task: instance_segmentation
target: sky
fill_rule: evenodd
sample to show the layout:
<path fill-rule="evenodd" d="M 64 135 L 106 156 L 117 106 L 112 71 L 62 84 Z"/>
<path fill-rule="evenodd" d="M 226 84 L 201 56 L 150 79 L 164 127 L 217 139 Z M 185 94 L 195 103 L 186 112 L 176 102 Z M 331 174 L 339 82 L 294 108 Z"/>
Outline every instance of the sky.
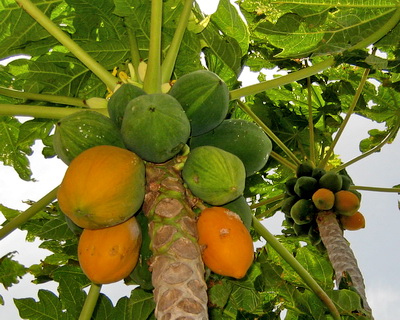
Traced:
<path fill-rule="evenodd" d="M 355 254 L 365 281 L 368 300 L 376 320 L 387 320 L 400 319 L 400 277 L 398 271 L 400 260 L 399 246 L 400 242 L 400 212 L 398 206 L 399 195 L 395 193 L 382 193 L 366 191 L 362 191 L 362 201 L 360 210 L 366 218 L 366 228 L 362 230 L 345 232 L 345 236 Z M 38 144 L 31 159 L 31 166 L 36 182 L 23 182 L 11 167 L 7 167 L 0 164 L 0 203 L 11 208 L 23 210 L 28 206 L 21 201 L 28 200 L 36 201 L 59 184 L 66 169 L 66 165 L 56 158 L 43 161 L 40 144 Z M 347 171 L 357 185 L 384 187 L 390 187 L 400 183 L 400 170 L 398 159 L 400 159 L 400 137 L 394 142 L 384 147 L 381 152 L 372 155 L 350 166 Z M 357 116 L 352 116 L 348 125 L 335 150 L 345 162 L 360 154 L 358 147 L 359 141 L 368 136 L 368 130 L 372 128 L 382 129 L 382 126 Z M 35 285 L 31 283 L 32 277 L 27 275 L 16 285 L 6 290 L 0 286 L 0 294 L 5 300 L 5 306 L 0 306 L 1 320 L 16 320 L 20 318 L 11 298 L 37 297 L 37 291 L 42 288 L 56 292 L 56 284 Z M 0 257 L 11 251 L 17 251 L 15 259 L 27 266 L 38 262 L 46 256 L 47 251 L 38 248 L 39 242 L 29 243 L 25 241 L 25 233 L 17 230 L 0 242 Z M 117 283 L 103 286 L 101 291 L 108 295 L 114 302 L 124 295 L 129 295 L 131 287 Z M 274 235 L 281 232 L 282 216 L 277 213 L 274 217 L 264 222 L 266 226 Z M 254 76 L 248 75 L 246 85 L 255 82 Z M 0 217 L 0 223 L 4 222 Z"/>

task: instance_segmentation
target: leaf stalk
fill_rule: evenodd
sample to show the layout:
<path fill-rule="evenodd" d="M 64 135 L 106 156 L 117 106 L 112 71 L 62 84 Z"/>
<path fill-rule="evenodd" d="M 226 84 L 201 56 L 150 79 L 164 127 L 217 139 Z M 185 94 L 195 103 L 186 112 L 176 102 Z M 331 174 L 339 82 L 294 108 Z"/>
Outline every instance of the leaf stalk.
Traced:
<path fill-rule="evenodd" d="M 98 299 L 101 289 L 102 285 L 98 284 L 92 283 L 90 287 L 89 291 L 79 317 L 79 320 L 90 320 L 92 317 L 93 312 L 97 303 Z"/>

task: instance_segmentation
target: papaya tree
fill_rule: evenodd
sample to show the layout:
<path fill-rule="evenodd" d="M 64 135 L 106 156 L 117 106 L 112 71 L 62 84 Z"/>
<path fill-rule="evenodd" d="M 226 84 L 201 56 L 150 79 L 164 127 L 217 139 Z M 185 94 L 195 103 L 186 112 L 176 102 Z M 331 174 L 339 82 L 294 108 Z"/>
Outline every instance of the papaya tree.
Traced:
<path fill-rule="evenodd" d="M 365 1 L 291 1 L 219 0 L 217 10 L 208 16 L 196 0 L 64 1 L 0 0 L 0 60 L 7 61 L 0 70 L 1 159 L 4 165 L 11 166 L 23 181 L 35 180 L 29 165 L 33 145 L 40 140 L 44 163 L 55 156 L 68 166 L 63 180 L 22 212 L 2 205 L 3 224 L 0 230 L 0 241 L 18 229 L 27 231 L 27 240 L 37 239 L 50 253 L 47 258 L 27 267 L 17 261 L 12 247 L 0 260 L 0 279 L 5 289 L 18 286 L 19 278 L 29 273 L 36 284 L 55 284 L 58 293 L 40 288 L 36 300 L 30 297 L 13 299 L 21 319 L 282 319 L 374 319 L 361 270 L 346 238 L 347 230 L 358 230 L 366 225 L 361 209 L 363 191 L 400 193 L 399 186 L 359 186 L 346 169 L 394 141 L 399 129 L 399 74 L 400 6 L 397 0 Z M 370 131 L 370 137 L 360 142 L 361 155 L 347 162 L 334 152 L 351 118 L 355 114 L 382 124 L 385 129 Z M 114 304 L 102 291 L 103 287 L 115 281 L 131 289 L 129 297 L 122 295 Z M 281 217 L 283 234 L 274 236 L 267 228 L 270 217 Z M 243 75 L 249 70 L 257 74 L 257 83 L 244 85 Z"/>

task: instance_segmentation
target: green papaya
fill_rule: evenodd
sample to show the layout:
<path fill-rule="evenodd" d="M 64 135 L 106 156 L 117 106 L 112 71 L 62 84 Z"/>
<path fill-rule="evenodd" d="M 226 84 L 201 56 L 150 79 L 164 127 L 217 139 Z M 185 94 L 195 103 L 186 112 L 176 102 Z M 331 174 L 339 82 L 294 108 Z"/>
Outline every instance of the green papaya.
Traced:
<path fill-rule="evenodd" d="M 298 166 L 296 170 L 296 175 L 298 178 L 304 176 L 311 176 L 314 168 L 313 164 L 312 164 L 309 162 L 305 162 L 298 165 Z"/>
<path fill-rule="evenodd" d="M 253 213 L 244 196 L 239 196 L 238 198 L 234 200 L 223 205 L 223 207 L 228 209 L 238 214 L 244 224 L 248 230 L 250 230 L 252 223 L 252 219 Z"/>
<path fill-rule="evenodd" d="M 241 119 L 227 119 L 215 128 L 208 132 L 191 138 L 190 143 L 191 148 L 195 148 L 199 146 L 208 145 L 217 147 L 234 154 L 241 159 L 245 167 L 247 176 L 250 176 L 262 169 L 267 162 L 272 149 L 272 144 L 269 138 L 259 126 L 252 122 Z"/>
<path fill-rule="evenodd" d="M 169 93 L 179 101 L 186 113 L 191 123 L 192 136 L 196 136 L 202 134 L 211 130 L 221 123 L 225 118 L 228 112 L 229 104 L 229 90 L 227 86 L 217 74 L 207 70 L 197 70 L 181 77 L 174 83 Z"/>
<path fill-rule="evenodd" d="M 341 190 L 348 190 L 350 187 L 352 183 L 352 182 L 351 178 L 346 175 L 340 175 L 342 179 L 342 185 Z"/>
<path fill-rule="evenodd" d="M 295 193 L 301 198 L 308 199 L 310 199 L 314 193 L 318 188 L 318 181 L 310 176 L 302 176 L 297 179 L 294 189 Z"/>
<path fill-rule="evenodd" d="M 135 153 L 145 160 L 156 163 L 160 163 L 170 159 L 178 153 L 186 143 L 190 134 L 190 123 L 184 111 L 178 101 L 170 95 L 162 93 L 158 93 L 140 96 L 130 101 L 126 109 L 122 123 L 121 130 L 122 136 L 127 148 Z"/>
<path fill-rule="evenodd" d="M 312 245 L 317 245 L 321 242 L 321 238 L 318 228 L 319 227 L 315 224 L 317 223 L 312 223 L 309 229 L 308 233 L 308 237 Z"/>
<path fill-rule="evenodd" d="M 111 119 L 95 111 L 89 110 L 84 110 L 65 117 L 61 119 L 56 123 L 55 132 L 53 136 L 53 146 L 57 155 L 62 161 L 68 165 L 73 159 L 83 151 L 92 147 L 100 145 L 110 145 L 125 148 L 121 133 Z"/>
<path fill-rule="evenodd" d="M 299 200 L 299 197 L 297 196 L 290 196 L 284 199 L 281 207 L 281 211 L 286 215 L 290 215 L 290 211 L 292 206 Z"/>
<path fill-rule="evenodd" d="M 290 214 L 295 223 L 299 225 L 307 224 L 313 221 L 314 217 L 315 217 L 316 211 L 314 206 L 312 200 L 306 199 L 300 199 L 292 206 Z"/>
<path fill-rule="evenodd" d="M 309 224 L 300 224 L 294 223 L 292 227 L 293 227 L 294 233 L 298 236 L 307 235 L 309 230 Z"/>
<path fill-rule="evenodd" d="M 125 83 L 127 84 L 122 84 L 120 88 L 112 94 L 112 95 L 109 99 L 107 106 L 108 112 L 111 119 L 120 129 L 123 117 L 127 106 L 130 101 L 139 96 L 147 94 L 144 90 L 130 83 Z"/>
<path fill-rule="evenodd" d="M 297 181 L 297 178 L 295 177 L 294 177 L 287 179 L 285 182 L 285 190 L 286 194 L 294 196 L 298 196 L 297 195 L 294 190 L 294 187 Z"/>
<path fill-rule="evenodd" d="M 316 167 L 316 168 L 313 169 L 311 176 L 317 180 L 319 181 L 319 180 L 326 172 L 326 170 L 321 168 Z"/>
<path fill-rule="evenodd" d="M 223 205 L 234 200 L 243 194 L 246 175 L 244 166 L 241 160 L 236 156 L 219 148 L 211 146 L 200 146 L 190 151 L 182 170 L 182 176 L 184 181 L 190 190 L 195 196 L 208 203 L 215 206 Z"/>
<path fill-rule="evenodd" d="M 325 188 L 330 190 L 335 193 L 342 189 L 342 176 L 332 171 L 327 171 L 319 180 L 319 184 L 321 188 Z"/>

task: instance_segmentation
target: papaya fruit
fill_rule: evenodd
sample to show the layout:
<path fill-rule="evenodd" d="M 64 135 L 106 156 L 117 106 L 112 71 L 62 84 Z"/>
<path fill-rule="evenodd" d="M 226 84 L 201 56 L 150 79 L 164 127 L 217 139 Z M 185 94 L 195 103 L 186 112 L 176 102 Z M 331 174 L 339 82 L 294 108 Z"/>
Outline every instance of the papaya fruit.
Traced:
<path fill-rule="evenodd" d="M 343 229 L 345 230 L 349 230 L 353 231 L 358 230 L 365 228 L 366 224 L 364 215 L 361 212 L 357 211 L 356 213 L 351 216 L 347 216 L 341 215 L 339 217 L 340 223 Z"/>
<path fill-rule="evenodd" d="M 296 192 L 294 191 L 294 187 L 297 181 L 297 178 L 295 177 L 291 177 L 285 181 L 285 190 L 286 194 L 293 196 L 297 196 Z"/>
<path fill-rule="evenodd" d="M 295 193 L 301 198 L 310 199 L 315 191 L 318 189 L 318 181 L 310 176 L 300 176 L 297 180 L 295 184 L 294 189 Z"/>
<path fill-rule="evenodd" d="M 205 265 L 214 272 L 221 275 L 239 279 L 245 276 L 253 261 L 254 257 L 254 250 L 252 237 L 240 218 L 237 214 L 225 208 L 219 207 L 211 207 L 203 210 L 200 215 L 197 222 L 198 238 L 198 242 L 202 250 L 202 258 Z"/>
<path fill-rule="evenodd" d="M 309 231 L 309 224 L 300 224 L 294 223 L 292 227 L 293 227 L 294 233 L 298 236 L 307 235 Z"/>
<path fill-rule="evenodd" d="M 144 199 L 145 187 L 145 167 L 143 161 L 135 154 L 125 149 L 112 146 L 96 146 L 84 151 L 73 160 L 66 171 L 57 193 L 59 207 L 63 213 L 69 217 L 75 224 L 82 228 L 91 229 L 103 228 L 123 222 L 135 214 L 140 208 Z"/>
<path fill-rule="evenodd" d="M 311 176 L 317 180 L 318 182 L 319 180 L 326 172 L 326 170 L 321 168 L 316 167 L 316 168 L 313 169 L 312 172 Z"/>
<path fill-rule="evenodd" d="M 352 182 L 351 178 L 345 175 L 341 175 L 342 181 L 342 186 L 341 190 L 348 190 L 350 187 L 352 183 Z"/>
<path fill-rule="evenodd" d="M 308 233 L 308 237 L 311 244 L 315 246 L 321 243 L 322 240 L 319 232 L 318 227 L 316 223 L 311 223 Z"/>
<path fill-rule="evenodd" d="M 192 136 L 196 136 L 202 134 L 211 130 L 221 123 L 225 118 L 228 112 L 229 104 L 229 89 L 222 79 L 216 74 L 207 70 L 197 70 L 180 77 L 173 85 L 169 93 L 172 96 L 177 99 L 185 111 L 190 121 L 192 132 Z"/>
<path fill-rule="evenodd" d="M 142 238 L 141 230 L 135 218 L 136 217 L 132 217 L 124 222 L 111 227 L 92 230 L 88 229 L 84 229 L 78 241 L 78 259 L 82 270 L 87 277 L 93 282 L 97 284 L 108 284 L 122 280 L 130 274 L 137 264 Z"/>
<path fill-rule="evenodd" d="M 311 176 L 314 168 L 313 164 L 312 164 L 309 162 L 304 162 L 300 164 L 299 164 L 296 170 L 296 175 L 298 178 L 304 176 Z"/>
<path fill-rule="evenodd" d="M 316 190 L 312 196 L 312 200 L 314 204 L 318 210 L 331 210 L 334 205 L 335 199 L 335 195 L 331 190 L 324 188 L 318 188 L 320 189 Z"/>
<path fill-rule="evenodd" d="M 342 179 L 341 175 L 331 171 L 327 171 L 324 175 L 320 177 L 319 182 L 319 186 L 322 188 L 326 188 L 334 192 L 334 193 L 339 191 L 342 187 Z"/>
<path fill-rule="evenodd" d="M 307 224 L 313 221 L 314 218 L 316 213 L 316 210 L 312 201 L 313 200 L 307 199 L 299 199 L 292 207 L 290 213 L 291 216 L 295 223 L 299 225 Z"/>
<path fill-rule="evenodd" d="M 234 200 L 243 194 L 246 175 L 244 166 L 241 160 L 236 156 L 219 148 L 210 146 L 201 146 L 190 151 L 182 170 L 182 176 L 184 181 L 190 190 L 195 196 L 212 205 L 223 205 Z"/>
<path fill-rule="evenodd" d="M 250 176 L 262 169 L 266 164 L 272 149 L 272 144 L 269 138 L 259 126 L 252 122 L 241 119 L 228 119 L 225 120 L 215 128 L 208 132 L 191 138 L 190 141 L 190 147 L 195 148 L 199 146 L 209 145 L 217 147 L 234 154 L 241 159 L 245 167 L 247 176 Z"/>
<path fill-rule="evenodd" d="M 284 199 L 281 208 L 281 210 L 285 215 L 290 216 L 290 212 L 291 208 L 294 204 L 295 203 L 299 200 L 299 197 L 297 196 L 288 196 L 288 197 Z"/>
<path fill-rule="evenodd" d="M 334 207 L 337 214 L 348 216 L 351 216 L 357 212 L 360 207 L 360 201 L 358 197 L 354 193 L 347 190 L 341 190 L 337 192 L 336 191 L 335 196 Z"/>
<path fill-rule="evenodd" d="M 116 124 L 119 129 L 122 124 L 122 120 L 127 106 L 130 101 L 139 96 L 147 94 L 144 90 L 130 83 L 126 83 L 121 85 L 112 95 L 109 99 L 107 106 L 108 112 L 111 120 Z"/>
<path fill-rule="evenodd" d="M 60 119 L 55 126 L 55 132 L 53 136 L 53 147 L 58 157 L 67 165 L 77 156 L 83 151 L 92 147 L 99 145 L 111 145 L 123 148 L 125 147 L 120 131 L 114 123 L 107 117 L 95 111 L 89 110 L 83 110 Z"/>
<path fill-rule="evenodd" d="M 122 137 L 127 148 L 135 153 L 144 160 L 156 163 L 161 163 L 170 159 L 178 153 L 186 143 L 190 134 L 190 123 L 184 111 L 178 101 L 170 95 L 159 93 L 139 96 L 129 102 L 124 115 L 121 128 Z"/>
<path fill-rule="evenodd" d="M 228 209 L 231 211 L 235 212 L 241 219 L 243 223 L 246 227 L 249 231 L 250 230 L 252 223 L 252 219 L 253 213 L 244 196 L 239 196 L 238 198 L 234 200 L 223 205 L 223 207 Z"/>

